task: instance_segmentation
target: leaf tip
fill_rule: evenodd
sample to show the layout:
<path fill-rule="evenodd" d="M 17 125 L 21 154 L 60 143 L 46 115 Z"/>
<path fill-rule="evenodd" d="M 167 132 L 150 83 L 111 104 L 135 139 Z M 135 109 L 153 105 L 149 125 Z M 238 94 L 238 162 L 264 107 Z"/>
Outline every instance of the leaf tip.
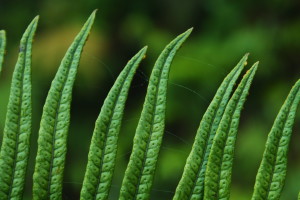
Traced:
<path fill-rule="evenodd" d="M 96 14 L 98 11 L 98 9 L 95 9 L 92 13 L 90 17 L 92 19 L 94 19 L 96 15 Z"/>
<path fill-rule="evenodd" d="M 35 32 L 39 19 L 39 15 L 37 15 L 31 22 L 29 25 L 27 30 L 29 30 L 33 29 Z"/>
<path fill-rule="evenodd" d="M 192 27 L 188 29 L 184 34 L 190 35 L 194 28 Z"/>
<path fill-rule="evenodd" d="M 256 61 L 248 71 L 250 73 L 255 73 L 258 67 L 259 61 L 257 61 L 257 63 Z"/>
<path fill-rule="evenodd" d="M 146 52 L 148 48 L 148 46 L 144 46 L 141 50 L 141 53 L 144 54 L 142 59 L 145 59 L 146 57 Z"/>
<path fill-rule="evenodd" d="M 37 24 L 39 20 L 39 15 L 38 15 L 32 20 L 31 24 L 32 26 L 35 25 L 33 26 L 37 25 Z"/>
<path fill-rule="evenodd" d="M 243 59 L 243 64 L 245 67 L 248 63 L 247 60 L 249 56 L 249 53 L 247 53 L 243 56 L 242 61 Z"/>
<path fill-rule="evenodd" d="M 142 49 L 142 51 L 145 51 L 146 52 L 148 48 L 147 44 L 146 47 L 145 45 Z"/>

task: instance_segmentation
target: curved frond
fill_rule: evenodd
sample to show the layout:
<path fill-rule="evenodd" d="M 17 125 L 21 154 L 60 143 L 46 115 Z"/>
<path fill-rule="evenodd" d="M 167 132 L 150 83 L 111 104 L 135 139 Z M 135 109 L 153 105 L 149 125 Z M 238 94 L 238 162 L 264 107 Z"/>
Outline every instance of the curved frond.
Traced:
<path fill-rule="evenodd" d="M 69 48 L 61 63 L 57 73 L 51 85 L 43 110 L 40 126 L 38 141 L 38 150 L 36 160 L 35 169 L 33 177 L 33 199 L 62 199 L 62 185 L 64 166 L 67 147 L 67 138 L 70 121 L 70 106 L 72 95 L 72 90 L 76 75 L 83 47 L 86 41 L 95 18 L 95 10 L 89 18 Z"/>
<path fill-rule="evenodd" d="M 30 24 L 23 35 L 20 44 L 20 49 L 17 62 L 13 74 L 7 111 L 4 132 L 0 156 L 0 199 L 22 199 L 23 192 L 28 159 L 29 155 L 30 137 L 31 134 L 32 120 L 31 81 L 31 64 L 32 44 L 38 21 L 38 17 L 36 17 Z M 2 47 L 1 45 L 0 56 L 0 63 L 3 55 Z"/>
<path fill-rule="evenodd" d="M 242 80 L 233 95 L 230 99 L 222 117 L 221 121 L 216 133 L 211 149 L 209 156 L 207 165 L 207 169 L 205 173 L 205 177 L 204 200 L 210 200 L 229 199 L 232 167 L 234 150 L 235 142 L 239 124 L 240 114 L 250 87 L 252 81 L 254 77 L 255 73 L 257 69 L 258 63 L 255 63 L 251 68 L 244 76 Z"/>
<path fill-rule="evenodd" d="M 265 150 L 263 156 L 256 178 L 252 200 L 279 199 L 282 190 L 284 185 L 286 175 L 287 165 L 287 156 L 289 145 L 289 143 L 296 114 L 300 99 L 300 80 L 298 80 L 291 90 L 280 110 L 275 120 L 267 139 Z"/>
<path fill-rule="evenodd" d="M 0 74 L 2 70 L 2 66 L 4 58 L 5 53 L 6 41 L 6 35 L 4 30 L 0 30 Z"/>
<path fill-rule="evenodd" d="M 149 199 L 151 189 L 155 170 L 158 156 L 162 140 L 164 130 L 165 120 L 166 96 L 167 90 L 168 77 L 171 63 L 178 49 L 191 33 L 192 29 L 189 30 L 175 38 L 163 51 L 157 60 L 151 74 L 144 104 L 140 119 L 136 131 L 134 139 L 133 149 L 131 154 L 129 163 L 126 170 L 122 185 L 119 200 L 131 200 L 135 199 L 144 200 Z"/>
<path fill-rule="evenodd" d="M 246 63 L 248 57 L 247 53 L 240 61 L 237 65 L 225 78 L 221 84 L 213 99 L 203 117 L 198 128 L 194 143 L 191 151 L 185 165 L 183 174 L 180 181 L 175 193 L 174 200 L 191 200 L 189 199 L 198 200 L 202 200 L 204 195 L 204 178 L 208 157 L 211 147 L 213 139 L 220 122 L 234 85 Z"/>
<path fill-rule="evenodd" d="M 141 61 L 145 56 L 147 47 L 145 47 L 136 54 L 127 64 L 118 77 L 104 102 L 97 120 L 95 126 L 88 156 L 88 162 L 81 192 L 81 196 L 80 199 L 84 200 L 88 199 L 93 200 L 103 200 L 108 199 L 109 192 L 114 169 L 117 150 L 117 143 L 125 104 L 132 79 Z"/>

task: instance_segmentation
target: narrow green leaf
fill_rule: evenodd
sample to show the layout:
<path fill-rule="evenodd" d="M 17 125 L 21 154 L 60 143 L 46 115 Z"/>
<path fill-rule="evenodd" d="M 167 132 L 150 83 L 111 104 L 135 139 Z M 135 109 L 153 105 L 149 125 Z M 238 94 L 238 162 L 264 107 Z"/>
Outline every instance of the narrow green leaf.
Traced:
<path fill-rule="evenodd" d="M 95 18 L 95 10 L 89 18 L 69 48 L 61 63 L 57 73 L 51 85 L 43 110 L 40 127 L 38 141 L 38 150 L 36 160 L 35 169 L 33 177 L 33 199 L 62 199 L 62 185 L 64 166 L 67 147 L 67 138 L 70 121 L 70 106 L 72 95 L 72 90 L 76 75 L 83 47 L 86 41 Z"/>
<path fill-rule="evenodd" d="M 298 195 L 298 200 L 300 200 L 300 191 Z"/>
<path fill-rule="evenodd" d="M 6 43 L 6 35 L 4 30 L 0 30 L 0 74 L 2 70 L 2 66 L 4 58 Z"/>
<path fill-rule="evenodd" d="M 284 185 L 286 175 L 287 165 L 287 156 L 289 145 L 289 143 L 296 114 L 297 108 L 299 104 L 300 98 L 300 80 L 298 80 L 291 90 L 289 94 L 281 108 L 275 120 L 267 139 L 266 145 L 262 160 L 256 178 L 252 200 L 279 199 L 282 190 Z"/>
<path fill-rule="evenodd" d="M 146 96 L 142 112 L 135 135 L 134 140 L 133 148 L 128 166 L 126 170 L 122 185 L 119 199 L 122 200 L 140 199 L 139 200 L 149 199 L 151 189 L 158 156 L 162 140 L 164 130 L 167 86 L 169 72 L 171 63 L 178 49 L 190 34 L 192 29 L 189 30 L 175 38 L 163 51 L 156 62 L 151 75 L 150 78 Z"/>
<path fill-rule="evenodd" d="M 256 62 L 251 69 L 245 74 L 241 82 L 230 99 L 222 117 L 220 124 L 215 135 L 209 156 L 207 165 L 207 169 L 205 173 L 205 177 L 204 200 L 210 200 L 229 199 L 232 167 L 233 158 L 235 142 L 239 123 L 240 115 L 243 106 L 258 65 Z"/>
<path fill-rule="evenodd" d="M 146 53 L 147 47 L 145 47 L 137 53 L 127 64 L 118 77 L 105 100 L 95 125 L 95 127 L 91 143 L 88 158 L 88 162 L 81 192 L 81 200 L 91 199 L 103 200 L 108 199 L 109 192 L 114 169 L 117 150 L 117 143 L 125 104 L 130 86 L 135 72 Z"/>
<path fill-rule="evenodd" d="M 31 117 L 32 119 L 31 84 L 31 64 L 32 44 L 38 21 L 38 15 L 30 24 L 23 35 L 20 44 L 20 50 L 15 68 L 13 74 L 9 100 L 7 108 L 7 112 L 3 138 L 0 156 L 0 200 L 8 199 L 6 200 L 15 199 L 22 199 L 29 152 L 31 130 L 32 124 Z"/>
<path fill-rule="evenodd" d="M 204 115 L 200 123 L 195 139 L 193 146 L 186 163 L 183 174 L 175 193 L 174 200 L 188 200 L 192 199 L 195 200 L 199 200 L 203 199 L 204 193 L 204 178 L 206 167 L 207 162 L 213 139 L 220 122 L 234 85 L 246 63 L 248 57 L 247 53 L 240 61 L 237 65 L 226 77 L 220 86 L 216 94 Z"/>

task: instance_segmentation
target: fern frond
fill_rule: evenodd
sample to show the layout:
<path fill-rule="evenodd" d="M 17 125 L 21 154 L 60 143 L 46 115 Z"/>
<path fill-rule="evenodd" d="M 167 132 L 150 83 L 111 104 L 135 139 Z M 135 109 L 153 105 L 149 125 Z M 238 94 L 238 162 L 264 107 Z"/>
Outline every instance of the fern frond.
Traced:
<path fill-rule="evenodd" d="M 144 104 L 140 119 L 136 131 L 134 139 L 133 149 L 131 154 L 129 163 L 126 170 L 122 185 L 119 200 L 129 200 L 138 199 L 140 200 L 149 199 L 151 189 L 158 156 L 162 140 L 164 130 L 167 86 L 169 72 L 171 63 L 178 49 L 191 33 L 192 29 L 189 30 L 175 38 L 163 51 L 157 60 L 151 74 Z"/>
<path fill-rule="evenodd" d="M 30 24 L 23 35 L 20 44 L 20 49 L 17 62 L 13 74 L 7 111 L 2 144 L 0 156 L 0 200 L 8 199 L 6 200 L 15 199 L 22 199 L 23 192 L 28 159 L 29 155 L 30 137 L 31 134 L 32 120 L 31 82 L 31 64 L 32 44 L 38 21 L 38 15 Z M 2 47 L 1 50 L 0 60 L 2 55 Z"/>
<path fill-rule="evenodd" d="M 4 58 L 6 43 L 6 35 L 4 30 L 0 30 L 0 74 L 2 70 L 2 66 Z"/>
<path fill-rule="evenodd" d="M 33 199 L 62 199 L 62 185 L 64 166 L 67 147 L 66 148 L 68 131 L 70 120 L 70 106 L 72 95 L 72 89 L 75 79 L 83 47 L 86 41 L 95 18 L 95 10 L 89 18 L 69 48 L 61 63 L 57 73 L 51 85 L 43 110 L 40 127 L 38 141 L 38 149 L 35 166 L 35 169 L 33 177 Z"/>
<path fill-rule="evenodd" d="M 239 62 L 235 68 L 227 75 L 221 84 L 216 94 L 204 115 L 200 123 L 195 139 L 193 146 L 186 163 L 183 174 L 175 192 L 174 200 L 186 200 L 195 199 L 202 200 L 204 193 L 204 178 L 208 157 L 211 147 L 213 139 L 220 122 L 234 85 L 246 63 L 248 57 L 247 53 Z"/>
<path fill-rule="evenodd" d="M 109 192 L 114 169 L 117 150 L 117 143 L 125 104 L 132 79 L 139 64 L 144 57 L 147 49 L 147 47 L 145 47 L 137 53 L 127 64 L 118 77 L 104 102 L 97 120 L 95 126 L 88 156 L 88 162 L 81 192 L 81 200 L 91 199 L 103 200 L 108 199 Z"/>
<path fill-rule="evenodd" d="M 209 156 L 207 165 L 207 169 L 205 173 L 204 196 L 204 200 L 210 200 L 229 199 L 230 191 L 231 176 L 234 148 L 238 127 L 240 116 L 241 111 L 245 101 L 252 81 L 254 76 L 257 69 L 258 63 L 255 63 L 251 68 L 244 76 L 241 82 L 230 99 L 222 117 L 220 124 L 215 135 Z"/>
<path fill-rule="evenodd" d="M 300 80 L 298 80 L 291 90 L 280 110 L 275 120 L 267 139 L 265 150 L 263 156 L 256 178 L 252 200 L 279 199 L 282 190 L 284 185 L 286 175 L 287 165 L 287 156 L 289 145 L 289 143 L 296 114 L 297 108 L 299 104 L 300 98 Z"/>

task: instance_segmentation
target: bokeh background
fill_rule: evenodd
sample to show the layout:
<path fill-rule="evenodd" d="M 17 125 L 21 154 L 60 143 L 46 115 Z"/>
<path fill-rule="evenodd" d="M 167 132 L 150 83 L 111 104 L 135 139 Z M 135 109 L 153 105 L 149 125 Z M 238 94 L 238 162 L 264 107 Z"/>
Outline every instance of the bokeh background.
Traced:
<path fill-rule="evenodd" d="M 7 31 L 8 43 L 3 71 L 0 81 L 0 131 L 1 141 L 11 78 L 18 51 L 18 44 L 24 30 L 35 15 L 40 14 L 40 21 L 33 48 L 33 128 L 31 152 L 25 195 L 25 199 L 31 199 L 32 177 L 36 152 L 37 135 L 42 108 L 48 89 L 63 56 L 68 47 L 86 19 L 95 8 L 99 9 L 94 27 L 84 50 L 73 92 L 71 123 L 69 134 L 67 159 L 65 171 L 63 199 L 68 200 L 78 199 L 86 165 L 89 145 L 96 118 L 105 97 L 117 76 L 130 58 L 145 45 L 149 46 L 147 57 L 141 65 L 132 84 L 125 111 L 122 129 L 120 135 L 117 162 L 110 199 L 117 199 L 121 183 L 131 150 L 133 137 L 142 106 L 150 73 L 155 60 L 166 44 L 176 36 L 192 26 L 194 31 L 175 57 L 171 70 L 167 101 L 167 119 L 163 145 L 160 154 L 151 199 L 157 200 L 171 199 L 182 173 L 185 161 L 191 149 L 196 131 L 203 114 L 222 80 L 246 52 L 250 52 L 248 67 L 259 59 L 260 65 L 242 114 L 236 147 L 233 171 L 233 182 L 231 192 L 231 199 L 236 200 L 250 199 L 257 170 L 261 159 L 268 133 L 279 109 L 292 86 L 300 78 L 300 1 L 258 0 L 233 1 L 161 0 L 144 1 L 134 0 L 80 0 L 76 1 L 56 0 L 0 0 L 0 28 Z M 285 200 L 295 199 L 300 189 L 300 114 L 297 114 L 294 130 L 291 141 L 286 185 L 281 198 Z"/>

